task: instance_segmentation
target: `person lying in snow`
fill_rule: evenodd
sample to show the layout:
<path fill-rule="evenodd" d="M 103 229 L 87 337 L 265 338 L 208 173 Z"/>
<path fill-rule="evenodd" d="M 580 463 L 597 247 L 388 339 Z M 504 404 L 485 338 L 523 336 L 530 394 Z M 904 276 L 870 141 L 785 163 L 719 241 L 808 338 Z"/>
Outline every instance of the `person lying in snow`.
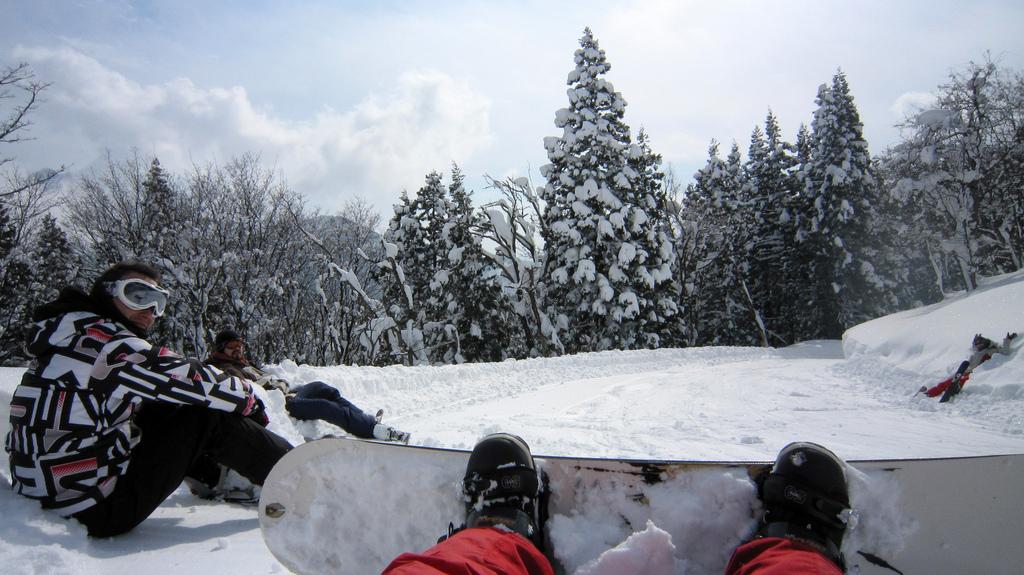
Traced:
<path fill-rule="evenodd" d="M 258 385 L 269 391 L 279 391 L 285 395 L 285 406 L 290 415 L 300 420 L 323 420 L 340 427 L 356 437 L 408 443 L 410 434 L 381 423 L 383 411 L 379 410 L 375 416 L 361 410 L 343 397 L 337 389 L 318 381 L 296 386 L 264 372 L 250 363 L 244 352 L 245 342 L 240 334 L 232 330 L 224 330 L 215 337 L 213 351 L 204 363 L 223 371 L 225 377 L 229 376 Z M 259 491 L 256 485 L 228 477 L 226 468 L 207 457 L 201 457 L 192 464 L 185 480 L 192 493 L 204 499 L 216 499 L 243 504 L 253 504 L 258 501 Z M 261 412 L 260 425 L 269 425 L 269 419 L 265 412 Z"/>
<path fill-rule="evenodd" d="M 451 532 L 436 545 L 420 553 L 404 553 L 393 560 L 381 575 L 454 575 L 477 574 L 510 575 L 554 575 L 554 569 L 545 554 L 544 515 L 541 511 L 541 483 L 530 449 L 522 438 L 505 432 L 486 436 L 474 448 L 467 465 L 464 487 L 467 514 L 464 526 Z M 765 505 L 759 529 L 752 539 L 736 548 L 725 570 L 726 575 L 777 575 L 797 573 L 840 575 L 846 567 L 840 549 L 851 513 L 844 463 L 828 449 L 812 443 L 793 443 L 781 449 L 772 468 L 758 479 L 758 494 Z"/>
<path fill-rule="evenodd" d="M 929 397 L 936 397 L 942 395 L 944 400 L 960 391 L 969 378 L 972 371 L 981 364 L 991 358 L 993 354 L 998 353 L 1008 355 L 1012 352 L 1011 345 L 1012 340 L 1017 337 L 1017 333 L 1008 333 L 1004 339 L 1002 345 L 998 345 L 994 342 L 980 334 L 976 334 L 972 343 L 972 354 L 969 359 L 962 362 L 953 376 L 942 381 L 930 388 L 923 386 L 917 392 L 924 393 Z M 945 395 L 948 389 L 950 393 L 949 396 Z M 955 386 L 950 390 L 950 386 Z"/>
<path fill-rule="evenodd" d="M 408 443 L 410 434 L 381 423 L 383 411 L 379 410 L 375 416 L 361 410 L 343 397 L 338 390 L 325 383 L 317 381 L 302 385 L 293 386 L 286 381 L 272 376 L 251 365 L 244 352 L 245 343 L 241 335 L 232 330 L 224 330 L 216 336 L 213 351 L 205 363 L 221 370 L 230 375 L 259 384 L 269 391 L 276 390 L 285 395 L 285 407 L 291 416 L 301 420 L 322 420 L 340 427 L 356 437 Z"/>

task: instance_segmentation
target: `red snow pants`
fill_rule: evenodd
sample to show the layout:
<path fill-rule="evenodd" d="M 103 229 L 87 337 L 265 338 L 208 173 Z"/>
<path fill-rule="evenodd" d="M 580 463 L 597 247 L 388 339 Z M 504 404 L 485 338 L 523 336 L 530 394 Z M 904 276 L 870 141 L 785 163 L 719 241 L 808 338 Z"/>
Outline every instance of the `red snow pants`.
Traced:
<path fill-rule="evenodd" d="M 928 397 L 937 397 L 942 395 L 952 382 L 952 378 L 951 377 L 944 380 L 932 387 L 926 390 L 925 393 Z M 970 372 L 962 376 L 960 384 L 962 388 L 970 377 Z"/>
<path fill-rule="evenodd" d="M 736 549 L 725 571 L 726 575 L 786 575 L 798 573 L 804 575 L 842 575 L 841 569 L 824 555 L 809 545 L 792 539 L 766 537 L 745 543 Z"/>
<path fill-rule="evenodd" d="M 533 544 L 517 534 L 494 528 L 471 528 L 460 532 L 420 554 L 406 553 L 394 559 L 381 575 L 553 575 L 552 566 Z M 763 538 L 754 540 L 738 547 L 726 569 L 726 575 L 788 575 L 796 573 L 807 575 L 843 575 L 838 566 L 808 544 L 784 538 Z"/>
<path fill-rule="evenodd" d="M 552 567 L 546 557 L 530 542 L 518 534 L 496 528 L 483 527 L 466 529 L 420 554 L 406 553 L 399 556 L 384 570 L 383 575 L 554 575 Z"/>

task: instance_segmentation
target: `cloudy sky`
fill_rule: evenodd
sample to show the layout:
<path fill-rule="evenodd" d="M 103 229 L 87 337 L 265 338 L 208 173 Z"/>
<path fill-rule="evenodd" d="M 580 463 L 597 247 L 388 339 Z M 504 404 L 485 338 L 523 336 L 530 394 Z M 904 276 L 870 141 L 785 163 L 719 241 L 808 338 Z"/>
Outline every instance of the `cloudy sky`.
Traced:
<path fill-rule="evenodd" d="M 539 186 L 544 137 L 559 134 L 553 123 L 556 110 L 567 105 L 565 82 L 583 29 L 590 26 L 613 67 L 607 77 L 627 100 L 626 123 L 649 132 L 654 148 L 686 182 L 704 162 L 710 139 L 743 144 L 771 107 L 790 140 L 813 112 L 816 90 L 840 68 L 847 74 L 873 154 L 899 140 L 895 123 L 917 106 L 927 106 L 931 92 L 953 72 L 990 54 L 1001 66 L 1024 70 L 1024 2 L 988 0 L 814 0 L 476 1 L 66 0 L 0 0 L 0 67 L 27 61 L 41 80 L 52 83 L 31 129 L 36 140 L 3 150 L 27 170 L 64 164 L 74 173 L 94 168 L 110 151 L 115 158 L 126 158 L 134 148 L 180 173 L 194 163 L 225 162 L 245 152 L 255 152 L 315 206 L 332 213 L 356 195 L 370 201 L 386 218 L 402 190 L 415 191 L 431 169 L 446 172 L 457 161 L 480 202 L 494 196 L 485 189 L 484 177 L 531 176 Z"/>

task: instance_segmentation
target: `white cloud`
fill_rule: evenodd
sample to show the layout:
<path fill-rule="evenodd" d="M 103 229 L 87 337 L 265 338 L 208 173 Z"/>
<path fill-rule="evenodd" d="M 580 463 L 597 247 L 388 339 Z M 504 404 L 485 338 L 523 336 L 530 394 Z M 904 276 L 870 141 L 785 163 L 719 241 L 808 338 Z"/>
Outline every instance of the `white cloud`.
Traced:
<path fill-rule="evenodd" d="M 447 170 L 453 160 L 459 161 L 481 151 L 491 143 L 489 101 L 473 91 L 468 84 L 454 80 L 445 74 L 434 71 L 407 72 L 400 78 L 395 92 L 383 97 L 371 97 L 341 118 L 347 125 L 327 147 L 335 152 L 337 160 L 366 165 L 367 185 L 385 185 L 397 179 L 413 190 L 419 187 L 426 172 L 432 169 Z M 392 184 L 391 193 L 399 191 Z"/>
<path fill-rule="evenodd" d="M 533 174 L 546 160 L 541 139 L 559 133 L 552 121 L 556 110 L 566 105 L 565 82 L 583 26 L 591 26 L 613 66 L 608 78 L 629 102 L 625 121 L 648 132 L 655 150 L 686 179 L 705 162 L 708 143 L 714 137 L 726 151 L 734 139 L 745 149 L 751 131 L 772 108 L 787 140 L 812 118 L 816 89 L 840 68 L 847 74 L 873 152 L 897 142 L 899 131 L 893 127 L 917 101 L 912 94 L 933 89 L 952 71 L 990 50 L 1008 67 L 1020 68 L 1024 58 L 1018 27 L 1022 7 L 1006 0 L 967 3 L 948 0 L 843 3 L 788 0 L 705 2 L 694 0 L 573 0 L 555 3 L 528 0 L 516 3 L 414 2 L 397 9 L 389 4 L 322 2 L 283 7 L 273 3 L 257 6 L 184 0 L 171 5 L 141 3 L 89 4 L 41 2 L 17 3 L 15 18 L 0 21 L 0 54 L 18 43 L 68 48 L 31 51 L 40 80 L 55 82 L 33 128 L 38 141 L 16 147 L 25 170 L 59 163 L 88 168 L 108 147 L 120 158 L 133 146 L 176 169 L 195 162 L 221 161 L 245 151 L 257 151 L 314 204 L 332 210 L 354 192 L 368 198 L 385 216 L 401 189 L 417 190 L 426 172 L 458 162 L 479 202 L 488 199 L 483 174 Z"/>
<path fill-rule="evenodd" d="M 39 77 L 54 82 L 36 119 L 35 131 L 40 140 L 20 152 L 20 163 L 46 165 L 72 162 L 75 169 L 89 168 L 110 149 L 116 160 L 136 147 L 144 154 L 154 154 L 172 171 L 186 171 L 193 162 L 224 161 L 246 152 L 259 152 L 265 163 L 281 171 L 291 186 L 328 211 L 337 208 L 354 195 L 361 195 L 386 214 L 402 189 L 416 190 L 431 169 L 446 171 L 453 160 L 461 163 L 491 144 L 490 103 L 466 82 L 433 70 L 408 71 L 396 80 L 389 93 L 369 95 L 350 110 L 323 109 L 307 120 L 287 121 L 254 104 L 243 87 L 202 87 L 183 77 L 159 84 L 142 84 L 104 66 L 101 62 L 71 48 L 19 48 L 17 56 L 30 62 Z"/>
<path fill-rule="evenodd" d="M 896 118 L 901 120 L 907 117 L 915 115 L 921 111 L 931 109 L 936 103 L 937 99 L 935 94 L 922 92 L 907 92 L 897 97 L 891 106 L 890 110 Z"/>

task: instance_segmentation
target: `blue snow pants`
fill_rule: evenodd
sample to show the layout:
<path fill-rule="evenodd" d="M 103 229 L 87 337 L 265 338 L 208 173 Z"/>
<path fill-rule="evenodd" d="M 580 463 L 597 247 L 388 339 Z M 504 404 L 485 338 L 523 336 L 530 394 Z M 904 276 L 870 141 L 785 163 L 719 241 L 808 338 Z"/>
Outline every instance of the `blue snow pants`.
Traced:
<path fill-rule="evenodd" d="M 286 400 L 285 407 L 291 416 L 301 420 L 322 420 L 335 425 L 358 437 L 371 439 L 376 421 L 374 416 L 364 412 L 340 395 L 339 391 L 323 382 L 317 381 L 291 388 L 293 393 Z"/>

